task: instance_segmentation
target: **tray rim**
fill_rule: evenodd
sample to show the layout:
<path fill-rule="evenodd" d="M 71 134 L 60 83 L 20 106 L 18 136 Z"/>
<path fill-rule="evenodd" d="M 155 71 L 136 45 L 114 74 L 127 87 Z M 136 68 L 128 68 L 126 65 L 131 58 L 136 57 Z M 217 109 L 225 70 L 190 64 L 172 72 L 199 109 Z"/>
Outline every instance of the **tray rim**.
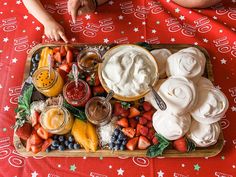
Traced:
<path fill-rule="evenodd" d="M 132 151 L 128 150 L 120 151 L 102 150 L 98 150 L 95 152 L 86 152 L 84 149 L 74 150 L 58 151 L 58 150 L 48 153 L 44 152 L 40 152 L 34 155 L 32 152 L 27 152 L 26 149 L 18 136 L 14 132 L 13 139 L 13 143 L 17 152 L 22 155 L 28 157 L 34 156 L 47 157 L 117 157 L 121 156 L 136 157 L 146 157 L 146 150 L 136 150 Z M 217 142 L 215 145 L 203 148 L 198 148 L 194 151 L 186 153 L 181 153 L 176 150 L 172 149 L 168 149 L 164 151 L 163 155 L 155 157 L 156 158 L 165 157 L 174 158 L 189 157 L 187 158 L 206 157 L 212 157 L 218 155 L 222 151 L 224 143 L 223 130 L 222 132 L 222 128 Z M 213 82 L 214 80 L 211 61 L 210 56 L 206 49 L 200 46 L 195 45 L 191 44 L 149 44 L 155 49 L 162 48 L 173 49 L 177 50 L 182 48 L 191 47 L 195 47 L 202 51 L 206 57 L 206 69 L 207 78 Z M 52 47 L 66 45 L 63 43 L 49 43 L 45 44 L 39 44 L 33 47 L 28 54 L 26 60 L 23 79 L 22 86 L 24 85 L 25 81 L 28 77 L 30 67 L 31 59 L 35 52 L 39 50 L 44 47 Z M 68 46 L 86 47 L 87 46 L 110 46 L 113 44 L 92 44 L 76 43 L 71 44 L 65 44 Z"/>

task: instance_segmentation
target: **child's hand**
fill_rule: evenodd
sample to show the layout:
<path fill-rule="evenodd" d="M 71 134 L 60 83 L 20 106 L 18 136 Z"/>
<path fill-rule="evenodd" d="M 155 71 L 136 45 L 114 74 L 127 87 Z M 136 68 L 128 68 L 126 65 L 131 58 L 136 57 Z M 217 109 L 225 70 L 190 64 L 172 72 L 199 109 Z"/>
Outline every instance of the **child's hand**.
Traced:
<path fill-rule="evenodd" d="M 81 14 L 95 11 L 96 7 L 96 3 L 95 0 L 68 0 L 68 11 L 71 16 L 72 16 L 72 20 L 75 24 L 76 20 L 77 15 L 81 15 Z"/>
<path fill-rule="evenodd" d="M 58 41 L 61 39 L 65 42 L 68 43 L 68 40 L 65 35 L 64 29 L 60 24 L 55 21 L 51 20 L 53 21 L 47 21 L 44 25 L 45 34 L 48 38 L 53 40 Z"/>

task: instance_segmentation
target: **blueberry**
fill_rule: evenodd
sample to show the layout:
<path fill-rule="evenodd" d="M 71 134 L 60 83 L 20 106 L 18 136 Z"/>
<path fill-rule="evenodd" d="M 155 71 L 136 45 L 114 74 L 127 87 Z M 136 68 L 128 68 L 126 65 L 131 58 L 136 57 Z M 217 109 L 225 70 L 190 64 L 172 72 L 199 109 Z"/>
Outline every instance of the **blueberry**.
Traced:
<path fill-rule="evenodd" d="M 31 60 L 33 64 L 37 62 L 36 61 L 35 57 L 31 57 L 33 58 Z"/>
<path fill-rule="evenodd" d="M 117 136 L 118 136 L 120 132 L 119 129 L 115 129 L 114 131 L 114 135 Z"/>
<path fill-rule="evenodd" d="M 74 138 L 71 134 L 68 138 L 68 141 L 72 143 L 74 142 Z"/>
<path fill-rule="evenodd" d="M 111 137 L 111 142 L 115 142 L 116 141 L 116 137 L 114 136 Z"/>
<path fill-rule="evenodd" d="M 68 146 L 69 145 L 69 141 L 67 140 L 65 140 L 64 143 L 65 146 Z"/>
<path fill-rule="evenodd" d="M 53 138 L 53 140 L 58 140 L 59 135 L 58 137 L 58 135 L 54 135 Z"/>
<path fill-rule="evenodd" d="M 125 138 L 125 135 L 122 133 L 120 133 L 118 137 L 118 139 L 123 140 L 121 139 Z"/>
<path fill-rule="evenodd" d="M 38 61 L 40 60 L 40 56 L 38 52 L 35 56 L 35 61 L 39 62 Z"/>
<path fill-rule="evenodd" d="M 65 150 L 65 146 L 64 145 L 60 145 L 58 148 L 58 150 L 63 151 Z"/>
<path fill-rule="evenodd" d="M 32 76 L 34 72 L 31 71 L 29 75 Z"/>
<path fill-rule="evenodd" d="M 74 148 L 74 144 L 73 143 L 69 143 L 68 147 L 69 149 L 73 149 Z"/>
<path fill-rule="evenodd" d="M 128 144 L 127 143 L 127 140 L 123 140 L 121 144 L 124 145 Z"/>
<path fill-rule="evenodd" d="M 74 149 L 80 149 L 80 145 L 77 143 L 74 144 Z"/>
<path fill-rule="evenodd" d="M 138 101 L 139 103 L 143 103 L 145 100 L 144 96 L 143 98 L 139 99 Z"/>
<path fill-rule="evenodd" d="M 56 147 L 51 145 L 50 148 L 52 150 L 56 150 L 58 148 Z"/>
<path fill-rule="evenodd" d="M 120 148 L 120 147 L 117 143 L 114 148 L 114 150 L 119 150 Z"/>
<path fill-rule="evenodd" d="M 116 140 L 115 143 L 116 145 L 120 145 L 122 142 L 122 140 Z"/>
<path fill-rule="evenodd" d="M 112 149 L 114 148 L 115 144 L 113 143 L 109 143 L 109 148 Z"/>
<path fill-rule="evenodd" d="M 140 117 L 138 116 L 137 116 L 135 118 L 138 122 Z"/>
<path fill-rule="evenodd" d="M 120 148 L 120 150 L 125 150 L 125 145 L 121 145 Z"/>
<path fill-rule="evenodd" d="M 59 136 L 58 140 L 61 142 L 65 141 L 65 140 L 64 136 L 60 135 L 62 136 Z"/>
<path fill-rule="evenodd" d="M 52 146 L 57 147 L 59 146 L 59 144 L 58 140 L 53 140 L 52 142 Z"/>
<path fill-rule="evenodd" d="M 49 153 L 51 150 L 50 146 L 46 149 L 46 153 Z"/>
<path fill-rule="evenodd" d="M 38 64 L 37 63 L 33 63 L 33 66 L 32 64 L 33 68 L 37 68 L 38 66 Z"/>

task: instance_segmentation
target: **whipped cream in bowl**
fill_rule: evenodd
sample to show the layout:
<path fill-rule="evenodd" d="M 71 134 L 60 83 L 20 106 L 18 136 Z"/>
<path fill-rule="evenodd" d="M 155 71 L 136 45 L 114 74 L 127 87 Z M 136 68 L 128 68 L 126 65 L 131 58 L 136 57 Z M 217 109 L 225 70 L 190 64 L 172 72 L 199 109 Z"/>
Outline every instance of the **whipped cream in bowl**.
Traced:
<path fill-rule="evenodd" d="M 126 44 L 122 45 L 119 45 L 112 48 L 104 54 L 103 59 L 103 63 L 99 64 L 98 72 L 101 83 L 105 90 L 108 92 L 112 89 L 115 93 L 114 98 L 125 101 L 133 101 L 138 99 L 142 97 L 149 92 L 149 85 L 155 85 L 158 79 L 158 68 L 157 63 L 155 59 L 149 51 L 139 46 L 130 44 Z"/>

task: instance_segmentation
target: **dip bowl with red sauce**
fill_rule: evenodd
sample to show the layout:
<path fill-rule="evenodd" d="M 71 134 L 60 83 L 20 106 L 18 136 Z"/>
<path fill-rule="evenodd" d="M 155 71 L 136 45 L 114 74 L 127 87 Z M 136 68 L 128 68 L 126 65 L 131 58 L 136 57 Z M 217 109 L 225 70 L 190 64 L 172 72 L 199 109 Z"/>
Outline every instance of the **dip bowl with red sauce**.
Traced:
<path fill-rule="evenodd" d="M 76 87 L 75 81 L 70 81 L 66 83 L 63 89 L 63 95 L 67 102 L 71 105 L 77 107 L 84 107 L 85 105 L 91 97 L 91 91 L 89 85 L 84 81 L 80 79 L 78 79 L 78 87 Z"/>

